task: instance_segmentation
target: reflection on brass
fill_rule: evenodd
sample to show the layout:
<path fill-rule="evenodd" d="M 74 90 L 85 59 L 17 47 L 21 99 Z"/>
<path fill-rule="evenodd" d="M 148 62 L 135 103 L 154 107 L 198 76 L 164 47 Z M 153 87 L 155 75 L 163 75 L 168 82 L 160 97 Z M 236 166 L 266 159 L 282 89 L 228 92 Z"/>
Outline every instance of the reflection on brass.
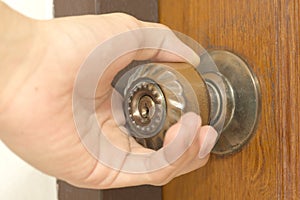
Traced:
<path fill-rule="evenodd" d="M 140 127 L 141 131 L 142 131 L 146 130 L 146 126 L 150 124 L 152 120 L 154 120 L 155 113 L 159 112 L 158 113 L 159 117 L 163 115 L 160 111 L 158 107 L 162 107 L 163 94 L 158 85 L 154 84 L 155 83 L 143 82 L 138 83 L 140 84 L 135 85 L 132 92 L 129 97 L 129 103 L 128 107 L 129 111 L 129 116 L 130 118 L 137 127 Z M 154 127 L 155 126 L 150 126 L 149 129 Z"/>
<path fill-rule="evenodd" d="M 127 123 L 127 127 L 130 131 L 131 135 L 141 144 L 146 147 L 156 150 L 162 147 L 164 137 L 168 128 L 177 122 L 184 113 L 192 111 L 200 114 L 203 124 L 208 124 L 209 120 L 209 111 L 210 106 L 208 92 L 204 81 L 193 66 L 185 63 L 153 63 L 151 64 L 147 64 L 137 68 L 136 72 L 129 78 L 129 85 L 125 90 L 125 101 L 124 106 L 125 112 L 125 116 L 128 120 Z"/>
<path fill-rule="evenodd" d="M 131 134 L 137 142 L 148 148 L 156 150 L 160 149 L 163 145 L 163 141 L 167 130 L 180 119 L 183 114 L 189 112 L 194 112 L 200 115 L 202 119 L 202 125 L 208 124 L 216 128 L 219 134 L 218 141 L 212 152 L 219 155 L 231 154 L 241 149 L 249 140 L 255 131 L 260 114 L 260 90 L 258 81 L 254 74 L 244 61 L 237 56 L 227 51 L 217 50 L 201 56 L 202 66 L 208 67 L 201 71 L 186 63 L 151 63 L 138 66 L 128 79 L 128 85 L 125 89 L 124 95 L 125 99 L 124 104 L 125 116 L 127 120 L 126 126 Z"/>
<path fill-rule="evenodd" d="M 185 77 L 185 78 L 189 83 L 193 89 L 198 101 L 198 104 L 202 121 L 202 125 L 206 125 L 209 123 L 210 111 L 210 103 L 209 94 L 205 83 L 203 79 L 194 67 L 189 64 L 185 63 L 168 63 L 167 65 L 169 66 Z"/>
<path fill-rule="evenodd" d="M 255 75 L 244 60 L 230 52 L 222 50 L 216 50 L 209 53 L 219 70 L 218 76 L 222 78 L 225 86 L 226 96 L 226 109 L 224 126 L 217 143 L 212 151 L 214 154 L 221 155 L 231 154 L 241 149 L 249 140 L 253 135 L 256 129 L 260 114 L 261 108 L 261 96 L 259 82 Z"/>

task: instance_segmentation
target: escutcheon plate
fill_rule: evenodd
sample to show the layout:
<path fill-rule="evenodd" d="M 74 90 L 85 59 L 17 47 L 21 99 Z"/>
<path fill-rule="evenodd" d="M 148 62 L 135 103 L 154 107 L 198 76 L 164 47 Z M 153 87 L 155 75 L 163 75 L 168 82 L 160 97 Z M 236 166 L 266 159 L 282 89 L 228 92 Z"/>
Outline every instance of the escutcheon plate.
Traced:
<path fill-rule="evenodd" d="M 230 115 L 226 116 L 225 124 L 218 140 L 212 152 L 218 155 L 222 155 L 231 154 L 241 149 L 249 140 L 253 135 L 256 129 L 260 117 L 261 107 L 261 95 L 259 82 L 253 71 L 248 66 L 246 62 L 238 56 L 228 51 L 222 50 L 214 50 L 209 52 L 211 57 L 215 63 L 223 79 L 229 87 L 226 87 L 226 93 L 233 94 L 227 96 L 227 102 L 233 102 L 235 106 L 229 105 L 230 109 L 227 108 L 227 112 L 230 112 Z"/>

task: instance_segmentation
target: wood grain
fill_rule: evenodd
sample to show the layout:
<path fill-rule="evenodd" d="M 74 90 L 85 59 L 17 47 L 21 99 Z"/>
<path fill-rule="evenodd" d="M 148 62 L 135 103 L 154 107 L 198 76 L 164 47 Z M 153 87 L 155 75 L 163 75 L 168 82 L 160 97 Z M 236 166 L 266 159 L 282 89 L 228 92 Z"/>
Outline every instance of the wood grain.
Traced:
<path fill-rule="evenodd" d="M 239 153 L 229 157 L 221 158 L 213 156 L 207 166 L 196 171 L 176 179 L 163 188 L 163 195 L 165 200 L 175 200 L 179 199 L 192 200 L 224 199 L 229 200 L 252 199 L 300 199 L 300 177 L 299 146 L 300 142 L 299 133 L 299 101 L 300 97 L 299 62 L 299 0 L 249 1 L 214 0 L 183 0 L 174 2 L 173 0 L 160 0 L 160 21 L 174 29 L 191 36 L 206 48 L 218 48 L 230 50 L 241 56 L 252 66 L 260 81 L 262 94 L 262 115 L 259 127 L 255 136 L 245 148 Z"/>
<path fill-rule="evenodd" d="M 279 82 L 276 94 L 276 103 L 280 109 L 276 113 L 276 117 L 279 121 L 277 123 L 280 141 L 279 142 L 279 153 L 282 160 L 279 170 L 281 181 L 280 195 L 281 199 L 300 199 L 300 148 L 299 150 L 300 142 L 299 134 L 300 130 L 299 126 L 300 122 L 300 56 L 300 46 L 299 32 L 300 22 L 299 24 L 300 17 L 299 12 L 300 14 L 299 0 L 289 1 L 278 1 L 277 18 L 278 16 L 278 25 L 277 66 L 279 73 Z"/>

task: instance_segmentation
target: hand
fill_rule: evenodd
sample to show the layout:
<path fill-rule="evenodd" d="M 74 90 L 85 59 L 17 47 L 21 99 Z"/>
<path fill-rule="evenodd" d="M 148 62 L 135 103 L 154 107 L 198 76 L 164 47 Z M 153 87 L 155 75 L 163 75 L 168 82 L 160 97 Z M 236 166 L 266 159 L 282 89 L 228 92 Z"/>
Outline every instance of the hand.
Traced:
<path fill-rule="evenodd" d="M 161 185 L 165 184 L 175 177 L 203 166 L 207 161 L 217 135 L 213 128 L 207 126 L 201 127 L 201 118 L 195 114 L 191 113 L 184 115 L 180 121 L 168 130 L 165 140 L 166 147 L 179 133 L 183 140 L 182 148 L 188 148 L 179 159 L 164 168 L 148 173 L 128 173 L 108 167 L 93 157 L 86 149 L 82 143 L 75 127 L 72 110 L 72 95 L 75 79 L 81 65 L 89 54 L 96 46 L 117 35 L 127 31 L 149 27 L 159 27 L 167 30 L 163 25 L 143 22 L 124 14 L 108 14 L 99 16 L 88 16 L 64 18 L 45 21 L 37 21 L 18 16 L 19 21 L 31 25 L 23 27 L 23 31 L 30 34 L 25 38 L 26 42 L 13 42 L 13 57 L 10 53 L 5 60 L 1 62 L 0 68 L 14 68 L 13 73 L 7 72 L 6 75 L 9 80 L 6 84 L 2 85 L 3 89 L 0 105 L 0 137 L 6 145 L 27 162 L 42 171 L 80 187 L 97 188 L 111 188 L 144 184 Z M 133 60 L 144 60 L 149 59 L 161 61 L 177 62 L 183 59 L 168 52 L 155 50 L 137 50 L 119 58 L 111 65 L 104 77 L 104 81 L 97 93 L 99 97 L 99 112 L 104 112 L 98 120 L 102 130 L 107 131 L 109 140 L 117 146 L 129 152 L 136 153 L 143 152 L 156 153 L 139 145 L 131 138 L 121 132 L 114 121 L 110 109 L 110 98 L 112 91 L 110 83 L 119 70 L 123 68 Z M 163 46 L 171 44 L 178 48 L 188 52 L 189 59 L 196 64 L 199 60 L 198 56 L 192 53 L 190 49 L 174 37 L 163 35 L 153 40 Z M 193 141 L 185 141 L 187 137 L 178 130 L 183 127 L 187 135 L 193 135 Z M 149 38 L 136 38 L 133 34 L 130 39 L 135 38 L 137 46 Z M 125 163 L 129 161 L 125 158 Z"/>

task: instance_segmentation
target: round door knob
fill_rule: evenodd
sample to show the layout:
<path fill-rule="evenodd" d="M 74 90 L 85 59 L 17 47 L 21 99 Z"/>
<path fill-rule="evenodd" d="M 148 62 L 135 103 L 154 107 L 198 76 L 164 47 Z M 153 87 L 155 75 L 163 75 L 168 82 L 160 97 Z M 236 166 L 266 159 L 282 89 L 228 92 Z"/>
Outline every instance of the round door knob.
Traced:
<path fill-rule="evenodd" d="M 213 150 L 213 153 L 221 155 L 233 153 L 238 150 L 249 141 L 255 130 L 260 112 L 260 94 L 259 83 L 255 75 L 244 61 L 239 57 L 227 51 L 217 50 L 201 57 L 201 62 L 207 64 L 212 61 L 217 66 L 217 70 L 210 70 L 202 71 L 186 63 L 153 63 L 143 64 L 131 69 L 129 74 L 128 83 L 124 90 L 124 112 L 126 120 L 126 127 L 137 142 L 146 147 L 156 150 L 162 147 L 165 134 L 169 127 L 176 123 L 184 113 L 191 112 L 195 112 L 201 116 L 203 125 L 209 124 L 215 127 L 219 134 L 218 141 Z"/>
<path fill-rule="evenodd" d="M 208 124 L 209 118 L 210 107 L 208 90 L 204 81 L 200 75 L 194 67 L 186 63 L 151 63 L 138 66 L 128 80 L 128 84 L 124 91 L 124 111 L 127 122 L 126 126 L 131 134 L 138 142 L 146 147 L 157 150 L 162 147 L 164 136 L 169 127 L 176 123 L 180 118 L 183 113 L 190 112 L 195 112 L 201 116 L 203 124 Z"/>

